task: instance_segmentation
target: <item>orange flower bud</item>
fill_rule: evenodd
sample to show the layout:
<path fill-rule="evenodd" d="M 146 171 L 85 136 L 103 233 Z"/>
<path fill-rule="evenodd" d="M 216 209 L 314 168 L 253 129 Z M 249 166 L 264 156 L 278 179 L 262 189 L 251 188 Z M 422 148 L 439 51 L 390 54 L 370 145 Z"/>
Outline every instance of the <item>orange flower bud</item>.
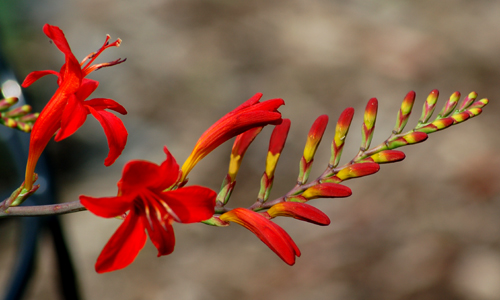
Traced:
<path fill-rule="evenodd" d="M 325 130 L 328 123 L 328 115 L 320 115 L 313 124 L 309 132 L 308 136 L 303 155 L 304 158 L 307 164 L 312 160 L 319 144 L 320 143 Z"/>
<path fill-rule="evenodd" d="M 327 215 L 320 210 L 310 205 L 304 203 L 290 202 L 283 202 L 275 205 L 270 208 L 267 212 L 272 218 L 279 216 L 284 216 L 289 217 L 319 225 L 325 226 L 330 224 L 330 220 Z"/>
<path fill-rule="evenodd" d="M 266 169 L 265 171 L 268 178 L 273 178 L 275 169 L 284 146 L 287 138 L 291 123 L 289 119 L 283 119 L 283 122 L 275 127 L 271 136 L 270 141 L 269 148 L 266 161 Z"/>
<path fill-rule="evenodd" d="M 244 155 L 249 146 L 253 141 L 258 134 L 262 131 L 263 127 L 255 127 L 237 136 L 234 142 L 230 159 L 228 174 L 233 182 L 234 181 L 238 172 Z"/>
<path fill-rule="evenodd" d="M 351 196 L 352 192 L 350 188 L 346 186 L 334 183 L 320 183 L 322 184 L 315 185 L 305 190 L 301 195 L 308 200 L 319 198 L 333 198 L 346 197 Z"/>
<path fill-rule="evenodd" d="M 344 180 L 370 175 L 379 171 L 380 167 L 377 163 L 357 163 L 343 169 L 338 173 L 336 175 L 339 179 Z"/>
<path fill-rule="evenodd" d="M 395 150 L 385 150 L 370 156 L 373 160 L 373 162 L 381 164 L 382 163 L 387 163 L 400 161 L 404 159 L 405 158 L 405 154 L 401 151 Z"/>

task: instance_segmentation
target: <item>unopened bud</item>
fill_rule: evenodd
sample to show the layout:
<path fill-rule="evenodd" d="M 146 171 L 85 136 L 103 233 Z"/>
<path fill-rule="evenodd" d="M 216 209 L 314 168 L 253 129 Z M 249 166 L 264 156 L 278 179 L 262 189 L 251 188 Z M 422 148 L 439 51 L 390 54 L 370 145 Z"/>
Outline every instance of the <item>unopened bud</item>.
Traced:
<path fill-rule="evenodd" d="M 286 142 L 291 123 L 289 119 L 283 119 L 283 121 L 280 125 L 276 125 L 271 135 L 266 162 L 266 168 L 265 172 L 268 178 L 273 178 L 276 167 L 280 156 Z"/>
<path fill-rule="evenodd" d="M 18 98 L 16 97 L 11 97 L 7 98 L 0 100 L 0 112 L 2 112 L 10 108 L 10 107 L 18 102 Z"/>
<path fill-rule="evenodd" d="M 403 137 L 399 137 L 395 139 L 393 139 L 387 142 L 387 146 L 391 149 L 394 149 L 399 147 L 417 143 L 424 141 L 429 137 L 426 133 L 418 131 L 417 131 L 404 135 Z"/>
<path fill-rule="evenodd" d="M 371 156 L 371 158 L 374 162 L 379 164 L 395 162 L 403 160 L 405 158 L 405 154 L 401 151 L 395 150 L 385 150 Z"/>
<path fill-rule="evenodd" d="M 271 218 L 279 216 L 284 216 L 289 217 L 319 225 L 325 226 L 330 224 L 330 220 L 327 215 L 320 210 L 310 205 L 304 203 L 292 202 L 283 202 L 275 205 L 270 208 L 267 212 Z"/>
<path fill-rule="evenodd" d="M 304 159 L 308 163 L 312 160 L 316 152 L 318 146 L 321 141 L 323 135 L 325 130 L 328 123 L 328 115 L 320 115 L 313 124 L 309 132 L 306 144 L 303 155 Z"/>
<path fill-rule="evenodd" d="M 445 104 L 442 110 L 441 111 L 438 115 L 440 117 L 446 117 L 453 112 L 453 110 L 456 106 L 460 98 L 461 94 L 457 91 L 451 95 L 449 99 Z"/>
<path fill-rule="evenodd" d="M 334 183 L 322 183 L 313 186 L 309 188 L 302 193 L 302 196 L 308 200 L 319 198 L 333 198 L 346 197 L 351 196 L 352 192 L 350 188 L 346 186 Z"/>
<path fill-rule="evenodd" d="M 362 139 L 361 150 L 363 151 L 369 148 L 373 136 L 378 107 L 378 102 L 376 98 L 373 98 L 368 101 L 365 111 L 364 116 L 364 121 L 362 127 Z"/>
<path fill-rule="evenodd" d="M 336 178 L 337 177 L 342 180 L 347 180 L 347 179 L 360 177 L 370 175 L 379 171 L 380 167 L 377 163 L 358 163 L 349 166 L 343 169 L 336 174 Z"/>
<path fill-rule="evenodd" d="M 351 106 L 343 111 L 338 120 L 336 127 L 335 135 L 332 143 L 331 148 L 332 153 L 329 164 L 331 168 L 336 167 L 339 163 L 345 141 L 347 135 L 350 127 L 350 125 L 354 114 L 354 110 Z"/>
<path fill-rule="evenodd" d="M 469 107 L 476 99 L 478 95 L 476 92 L 471 92 L 463 101 L 461 105 L 460 106 L 459 111 L 462 111 Z"/>
<path fill-rule="evenodd" d="M 401 105 L 401 107 L 398 113 L 397 118 L 396 124 L 393 130 L 395 134 L 399 134 L 403 130 L 407 123 L 414 103 L 415 97 L 415 93 L 414 91 L 410 91 L 406 96 L 403 101 Z"/>
<path fill-rule="evenodd" d="M 30 112 L 31 112 L 32 109 L 30 105 L 23 105 L 23 106 L 13 109 L 2 114 L 5 117 L 13 118 L 23 116 Z"/>
<path fill-rule="evenodd" d="M 423 106 L 421 118 L 419 119 L 419 123 L 423 123 L 421 124 L 427 123 L 432 114 L 433 114 L 437 100 L 439 96 L 439 90 L 435 89 L 431 91 L 431 92 L 428 96 L 426 101 Z"/>

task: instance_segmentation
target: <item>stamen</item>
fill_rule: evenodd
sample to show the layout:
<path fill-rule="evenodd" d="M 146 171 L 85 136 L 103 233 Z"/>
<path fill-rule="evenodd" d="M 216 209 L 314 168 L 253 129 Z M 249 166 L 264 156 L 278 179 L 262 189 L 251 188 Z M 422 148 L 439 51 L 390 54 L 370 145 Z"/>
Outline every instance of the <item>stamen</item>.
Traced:
<path fill-rule="evenodd" d="M 107 63 L 100 64 L 92 66 L 91 65 L 98 56 L 106 49 L 110 47 L 119 47 L 122 41 L 121 39 L 117 39 L 117 40 L 111 43 L 109 41 L 111 36 L 107 35 L 105 41 L 103 45 L 97 52 L 93 52 L 83 59 L 81 63 L 80 64 L 82 67 L 83 65 L 82 70 L 85 76 L 89 74 L 91 72 L 101 68 L 115 65 L 123 62 L 127 59 L 118 59 L 114 61 Z M 87 63 L 83 66 L 86 61 Z"/>
<path fill-rule="evenodd" d="M 161 221 L 162 219 L 162 215 L 159 209 L 157 208 L 159 207 L 153 206 L 155 210 L 156 214 L 156 216 L 157 220 Z"/>
<path fill-rule="evenodd" d="M 161 225 L 164 230 L 168 232 L 169 231 L 167 225 L 166 227 L 166 223 L 164 219 L 160 220 L 159 220 Z M 165 219 L 168 220 L 168 218 Z"/>
<path fill-rule="evenodd" d="M 82 62 L 81 64 L 83 64 L 87 59 L 91 59 L 83 69 L 87 68 L 107 47 L 109 43 L 110 37 L 109 33 L 108 35 L 107 33 L 106 38 L 104 44 L 99 48 L 97 52 L 93 52 L 86 57 Z"/>
<path fill-rule="evenodd" d="M 160 212 L 160 207 L 157 207 L 159 206 L 153 204 L 153 206 L 156 212 L 156 217 L 158 221 L 162 227 L 165 231 L 168 231 L 168 229 L 166 225 L 165 220 L 166 218 L 168 221 L 168 215 L 163 216 L 161 210 Z"/>
<path fill-rule="evenodd" d="M 167 203 L 156 194 L 148 190 L 148 197 L 149 199 L 153 199 L 157 202 L 156 203 L 152 203 L 155 207 L 155 204 L 159 203 L 166 211 L 166 213 L 172 217 L 175 221 L 181 223 L 181 220 L 173 210 L 169 207 Z"/>
<path fill-rule="evenodd" d="M 154 230 L 153 224 L 152 221 L 150 214 L 150 210 L 148 205 L 145 203 L 147 205 L 144 205 L 144 209 L 145 211 L 146 217 L 152 230 Z"/>
<path fill-rule="evenodd" d="M 182 223 L 181 219 L 177 216 L 175 212 L 162 200 L 158 201 L 160 202 L 170 216 L 172 216 L 175 221 L 181 223 Z"/>
<path fill-rule="evenodd" d="M 122 63 L 126 61 L 126 57 L 125 59 L 118 58 L 120 59 L 115 60 L 110 62 L 93 65 L 89 67 L 83 68 L 82 71 L 84 77 L 88 75 L 88 74 L 101 68 L 106 67 L 113 66 Z"/>

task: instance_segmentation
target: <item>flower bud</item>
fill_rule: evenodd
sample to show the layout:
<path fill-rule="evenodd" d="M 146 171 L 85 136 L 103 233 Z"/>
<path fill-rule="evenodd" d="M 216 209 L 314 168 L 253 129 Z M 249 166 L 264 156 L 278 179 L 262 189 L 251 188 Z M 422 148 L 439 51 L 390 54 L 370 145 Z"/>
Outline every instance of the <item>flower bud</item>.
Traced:
<path fill-rule="evenodd" d="M 304 150 L 303 157 L 308 164 L 313 158 L 319 144 L 320 143 L 325 130 L 328 123 L 328 115 L 320 115 L 313 124 L 309 132 L 306 144 Z"/>
<path fill-rule="evenodd" d="M 283 119 L 283 122 L 279 125 L 275 126 L 270 139 L 269 147 L 267 156 L 266 161 L 266 168 L 265 172 L 268 178 L 273 178 L 276 167 L 280 156 L 286 142 L 291 123 L 289 119 Z"/>
<path fill-rule="evenodd" d="M 17 103 L 19 99 L 16 97 L 10 97 L 0 100 L 0 112 L 2 112 L 8 109 L 13 105 Z"/>
<path fill-rule="evenodd" d="M 343 111 L 338 120 L 336 127 L 335 135 L 331 147 L 331 151 L 332 153 L 329 164 L 331 168 L 336 167 L 339 163 L 345 141 L 347 135 L 349 130 L 350 126 L 354 113 L 354 110 L 351 106 Z"/>
<path fill-rule="evenodd" d="M 407 123 L 411 113 L 415 98 L 415 93 L 414 91 L 410 91 L 406 96 L 403 101 L 401 105 L 401 107 L 398 113 L 397 118 L 396 124 L 393 131 L 395 134 L 399 134 L 404 128 Z"/>
<path fill-rule="evenodd" d="M 352 192 L 350 188 L 346 186 L 334 183 L 322 183 L 313 186 L 309 188 L 302 193 L 302 196 L 308 200 L 319 198 L 333 198 L 346 197 L 351 196 Z"/>
<path fill-rule="evenodd" d="M 373 98 L 368 101 L 365 111 L 364 116 L 364 121 L 362 127 L 362 139 L 361 150 L 363 151 L 369 148 L 373 135 L 377 113 L 378 107 L 378 102 L 376 98 Z"/>
<path fill-rule="evenodd" d="M 228 174 L 233 182 L 234 181 L 238 172 L 244 155 L 249 146 L 260 132 L 262 131 L 263 127 L 255 127 L 237 136 L 234 142 L 230 158 Z"/>
<path fill-rule="evenodd" d="M 462 103 L 459 108 L 459 111 L 462 111 L 469 107 L 476 99 L 478 95 L 476 92 L 471 92 L 462 102 Z"/>
<path fill-rule="evenodd" d="M 427 123 L 427 122 L 433 113 L 435 108 L 436 103 L 439 95 L 439 90 L 435 89 L 431 91 L 431 92 L 428 96 L 426 101 L 423 106 L 421 118 L 419 119 L 419 123 Z"/>
<path fill-rule="evenodd" d="M 374 162 L 379 164 L 395 162 L 403 160 L 405 158 L 405 154 L 401 151 L 395 150 L 385 150 L 371 156 L 371 158 Z"/>
<path fill-rule="evenodd" d="M 357 163 L 343 169 L 336 174 L 336 178 L 337 177 L 342 180 L 347 180 L 347 179 L 360 177 L 370 175 L 379 171 L 380 167 L 377 163 Z"/>
<path fill-rule="evenodd" d="M 417 143 L 424 141 L 428 138 L 427 134 L 423 132 L 420 132 L 420 128 L 419 131 L 412 132 L 405 135 L 406 136 L 395 138 L 397 139 L 392 139 L 387 142 L 387 146 L 391 149 L 394 149 L 399 147 Z"/>
<path fill-rule="evenodd" d="M 279 216 L 284 216 L 289 217 L 319 225 L 325 226 L 330 224 L 330 220 L 327 215 L 320 210 L 310 205 L 304 203 L 290 202 L 283 202 L 275 205 L 270 208 L 267 212 L 270 216 L 272 218 Z"/>
<path fill-rule="evenodd" d="M 457 91 L 451 95 L 449 99 L 445 104 L 438 116 L 442 117 L 446 117 L 453 112 L 453 110 L 456 106 L 460 98 L 461 94 Z"/>

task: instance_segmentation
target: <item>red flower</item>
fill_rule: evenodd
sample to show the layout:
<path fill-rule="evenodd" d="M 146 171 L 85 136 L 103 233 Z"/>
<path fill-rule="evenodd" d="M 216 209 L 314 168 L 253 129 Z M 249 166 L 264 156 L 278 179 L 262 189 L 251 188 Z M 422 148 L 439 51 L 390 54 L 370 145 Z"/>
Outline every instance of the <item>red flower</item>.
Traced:
<path fill-rule="evenodd" d="M 120 59 L 106 63 L 92 65 L 95 59 L 107 48 L 120 45 L 120 39 L 110 44 L 108 35 L 104 44 L 97 53 L 92 53 L 79 63 L 73 54 L 63 32 L 57 27 L 46 24 L 43 29 L 44 33 L 48 36 L 65 56 L 65 63 L 58 72 L 52 70 L 36 71 L 29 74 L 21 86 L 27 87 L 40 78 L 50 74 L 58 76 L 58 83 L 59 87 L 40 114 L 31 132 L 28 161 L 26 169 L 25 188 L 29 190 L 32 186 L 32 179 L 35 167 L 40 156 L 53 135 L 58 131 L 55 140 L 59 141 L 73 134 L 85 121 L 88 114 L 92 114 L 101 124 L 107 137 L 110 151 L 105 161 L 106 166 L 111 165 L 121 153 L 125 146 L 127 138 L 127 132 L 121 120 L 104 109 L 110 109 L 123 114 L 127 113 L 123 107 L 113 100 L 100 98 L 84 101 L 98 86 L 98 82 L 84 78 L 91 72 L 101 68 L 118 64 L 124 61 Z"/>
<path fill-rule="evenodd" d="M 181 168 L 182 172 L 181 183 L 185 179 L 188 174 L 199 161 L 217 147 L 229 139 L 255 127 L 259 127 L 271 124 L 276 125 L 282 123 L 281 113 L 276 110 L 285 102 L 281 99 L 273 99 L 260 103 L 259 101 L 263 94 L 258 93 L 235 109 L 224 116 L 210 127 L 207 131 L 205 131 L 197 142 L 192 152 Z"/>
<path fill-rule="evenodd" d="M 174 251 L 175 239 L 172 225 L 173 221 L 184 223 L 200 222 L 213 216 L 216 194 L 213 190 L 199 186 L 190 186 L 172 190 L 167 190 L 175 185 L 179 176 L 179 166 L 165 146 L 166 160 L 159 166 L 150 162 L 138 160 L 131 161 L 125 165 L 122 177 L 118 184 L 119 189 L 118 196 L 114 197 L 93 198 L 86 196 L 80 196 L 80 200 L 83 206 L 96 215 L 107 218 L 121 216 L 128 211 L 124 221 L 105 246 L 97 260 L 95 267 L 98 274 L 124 268 L 133 261 L 146 242 L 146 229 L 151 240 L 158 250 L 158 256 L 167 255 Z"/>
<path fill-rule="evenodd" d="M 301 255 L 300 251 L 290 236 L 279 226 L 262 215 L 246 208 L 236 208 L 221 215 L 220 220 L 227 222 L 234 222 L 243 226 L 252 232 L 284 261 L 289 265 L 293 265 L 295 262 L 295 257 L 299 257 Z"/>

